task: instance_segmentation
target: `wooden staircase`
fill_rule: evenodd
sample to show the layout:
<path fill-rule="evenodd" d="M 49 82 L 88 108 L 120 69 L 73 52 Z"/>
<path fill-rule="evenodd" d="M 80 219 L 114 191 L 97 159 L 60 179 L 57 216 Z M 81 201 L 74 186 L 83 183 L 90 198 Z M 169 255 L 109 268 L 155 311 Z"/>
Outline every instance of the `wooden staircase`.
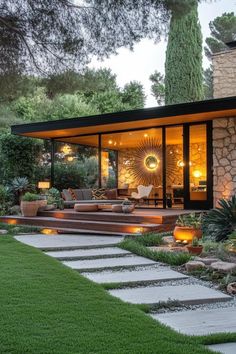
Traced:
<path fill-rule="evenodd" d="M 178 215 L 170 215 L 165 217 L 160 215 L 155 211 L 155 213 L 149 215 L 141 212 L 135 212 L 132 214 L 128 214 L 105 212 L 81 212 L 79 213 L 72 210 L 59 211 L 49 211 L 39 212 L 38 217 L 8 216 L 0 216 L 0 222 L 18 225 L 28 225 L 60 230 L 66 232 L 78 232 L 110 234 L 133 234 L 145 232 L 159 231 L 160 232 L 172 230 L 174 227 L 174 223 Z"/>

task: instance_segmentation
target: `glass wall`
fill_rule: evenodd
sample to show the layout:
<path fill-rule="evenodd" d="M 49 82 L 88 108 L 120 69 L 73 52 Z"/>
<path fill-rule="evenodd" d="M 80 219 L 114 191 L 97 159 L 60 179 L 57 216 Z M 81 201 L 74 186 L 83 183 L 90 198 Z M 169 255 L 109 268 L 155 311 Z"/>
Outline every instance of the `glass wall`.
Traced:
<path fill-rule="evenodd" d="M 118 186 L 118 191 L 121 193 L 125 193 L 128 195 L 135 191 L 137 192 L 137 186 L 142 185 L 147 186 L 152 185 L 153 187 L 149 197 L 149 205 L 156 203 L 156 206 L 162 206 L 163 191 L 162 184 L 162 128 L 156 129 L 147 129 L 143 130 L 118 133 L 106 134 L 102 135 L 102 162 L 101 166 L 102 176 L 102 186 Z"/>
<path fill-rule="evenodd" d="M 207 200 L 207 139 L 207 131 L 205 123 L 200 125 L 194 125 L 190 126 L 189 137 L 189 177 L 190 199 L 192 201 L 203 201 Z"/>
<path fill-rule="evenodd" d="M 55 169 L 55 181 L 54 183 L 55 187 L 61 190 L 65 188 L 89 188 L 98 186 L 99 182 L 98 154 L 98 136 L 76 137 L 67 141 L 55 143 L 55 159 L 54 163 Z"/>
<path fill-rule="evenodd" d="M 185 166 L 183 152 L 183 126 L 175 126 L 173 127 L 167 127 L 166 130 L 166 199 L 167 207 L 171 207 L 182 208 L 184 203 L 184 168 Z"/>

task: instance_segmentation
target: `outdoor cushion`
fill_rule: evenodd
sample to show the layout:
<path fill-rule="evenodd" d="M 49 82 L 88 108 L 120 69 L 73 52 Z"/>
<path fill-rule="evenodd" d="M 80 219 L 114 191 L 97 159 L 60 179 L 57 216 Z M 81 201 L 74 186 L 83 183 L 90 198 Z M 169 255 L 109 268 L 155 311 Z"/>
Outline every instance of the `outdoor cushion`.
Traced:
<path fill-rule="evenodd" d="M 117 194 L 117 189 L 109 189 L 105 191 L 105 195 L 108 200 L 117 199 L 118 195 Z"/>
<path fill-rule="evenodd" d="M 90 212 L 94 211 L 98 211 L 98 205 L 96 204 L 87 204 L 83 203 L 85 204 L 75 204 L 74 206 L 74 210 L 78 212 L 86 212 L 86 211 Z"/>
<path fill-rule="evenodd" d="M 105 192 L 106 192 L 104 188 L 96 188 L 92 190 L 92 199 L 99 200 L 106 200 L 107 198 L 105 194 Z"/>
<path fill-rule="evenodd" d="M 81 189 L 72 189 L 73 193 L 73 199 L 76 200 L 81 200 L 85 199 L 83 197 L 83 193 Z"/>
<path fill-rule="evenodd" d="M 70 190 L 64 189 L 63 188 L 62 194 L 66 202 L 67 201 L 72 201 L 73 199 L 73 198 L 70 192 L 68 191 Z"/>
<path fill-rule="evenodd" d="M 92 200 L 92 190 L 90 189 L 81 189 L 83 196 L 83 200 Z"/>

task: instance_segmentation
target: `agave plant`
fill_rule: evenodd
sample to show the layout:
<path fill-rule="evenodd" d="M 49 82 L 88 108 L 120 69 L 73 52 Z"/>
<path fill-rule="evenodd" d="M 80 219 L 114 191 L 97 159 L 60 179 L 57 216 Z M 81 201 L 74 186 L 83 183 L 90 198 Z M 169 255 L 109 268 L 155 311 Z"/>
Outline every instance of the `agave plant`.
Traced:
<path fill-rule="evenodd" d="M 202 221 L 203 223 L 203 231 L 205 236 L 216 240 L 217 242 L 226 240 L 231 233 L 236 229 L 236 196 L 234 195 L 230 200 L 220 199 L 218 203 L 220 206 L 210 211 L 204 216 Z"/>
<path fill-rule="evenodd" d="M 28 191 L 32 191 L 34 189 L 32 185 L 29 182 L 27 177 L 15 177 L 12 182 L 10 187 L 11 189 L 16 195 L 18 199 L 21 199 L 22 195 L 26 192 Z"/>

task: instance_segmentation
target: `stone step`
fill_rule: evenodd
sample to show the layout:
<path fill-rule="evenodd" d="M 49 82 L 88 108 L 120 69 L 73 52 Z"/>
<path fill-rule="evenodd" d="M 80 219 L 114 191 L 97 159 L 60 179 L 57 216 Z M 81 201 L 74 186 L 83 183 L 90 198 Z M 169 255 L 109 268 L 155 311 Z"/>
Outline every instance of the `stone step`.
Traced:
<path fill-rule="evenodd" d="M 160 269 L 152 267 L 154 268 L 136 270 L 124 271 L 118 271 L 87 273 L 81 273 L 86 277 L 91 280 L 97 283 L 124 283 L 122 284 L 137 283 L 149 282 L 160 281 L 166 281 L 178 279 L 183 279 L 188 278 L 187 276 L 178 272 L 168 269 L 164 270 L 163 268 Z"/>
<path fill-rule="evenodd" d="M 117 247 L 107 247 L 105 248 L 86 249 L 82 249 L 63 251 L 58 251 L 48 252 L 44 253 L 55 258 L 59 260 L 75 260 L 93 258 L 111 257 L 117 257 L 130 254 L 130 252 L 126 250 L 121 249 Z"/>
<path fill-rule="evenodd" d="M 32 235 L 25 235 L 15 236 L 15 239 L 23 243 L 37 248 L 43 250 L 63 250 L 92 248 L 103 247 L 101 248 L 113 246 L 123 240 L 123 237 L 113 236 L 104 236 L 82 235 L 68 235 L 64 234 L 56 235 L 51 235 L 36 234 Z"/>
<path fill-rule="evenodd" d="M 153 261 L 152 260 L 137 256 L 122 256 L 124 257 L 113 258 L 113 257 L 109 258 L 99 259 L 90 260 L 68 261 L 64 261 L 63 264 L 73 269 L 80 271 L 80 272 L 90 270 L 94 270 L 116 268 L 124 268 L 138 266 L 157 264 Z"/>
<path fill-rule="evenodd" d="M 215 352 L 225 354 L 235 354 L 236 352 L 236 343 L 234 342 L 230 343 L 227 343 L 211 345 L 208 346 L 209 349 Z"/>
<path fill-rule="evenodd" d="M 152 315 L 153 318 L 171 327 L 175 330 L 184 334 L 191 335 L 205 335 L 224 332 L 232 333 L 236 333 L 236 308 L 223 308 L 207 310 L 202 310 L 186 311 L 176 312 L 161 314 L 156 314 Z"/>
<path fill-rule="evenodd" d="M 182 285 L 180 286 L 156 286 L 141 288 L 124 289 L 116 290 L 110 290 L 110 294 L 114 296 L 119 298 L 124 301 L 136 304 L 149 304 L 153 305 L 160 302 L 177 301 L 183 304 L 198 304 L 211 303 L 221 301 L 227 301 L 231 299 L 231 297 L 222 293 L 222 292 L 199 285 Z"/>

